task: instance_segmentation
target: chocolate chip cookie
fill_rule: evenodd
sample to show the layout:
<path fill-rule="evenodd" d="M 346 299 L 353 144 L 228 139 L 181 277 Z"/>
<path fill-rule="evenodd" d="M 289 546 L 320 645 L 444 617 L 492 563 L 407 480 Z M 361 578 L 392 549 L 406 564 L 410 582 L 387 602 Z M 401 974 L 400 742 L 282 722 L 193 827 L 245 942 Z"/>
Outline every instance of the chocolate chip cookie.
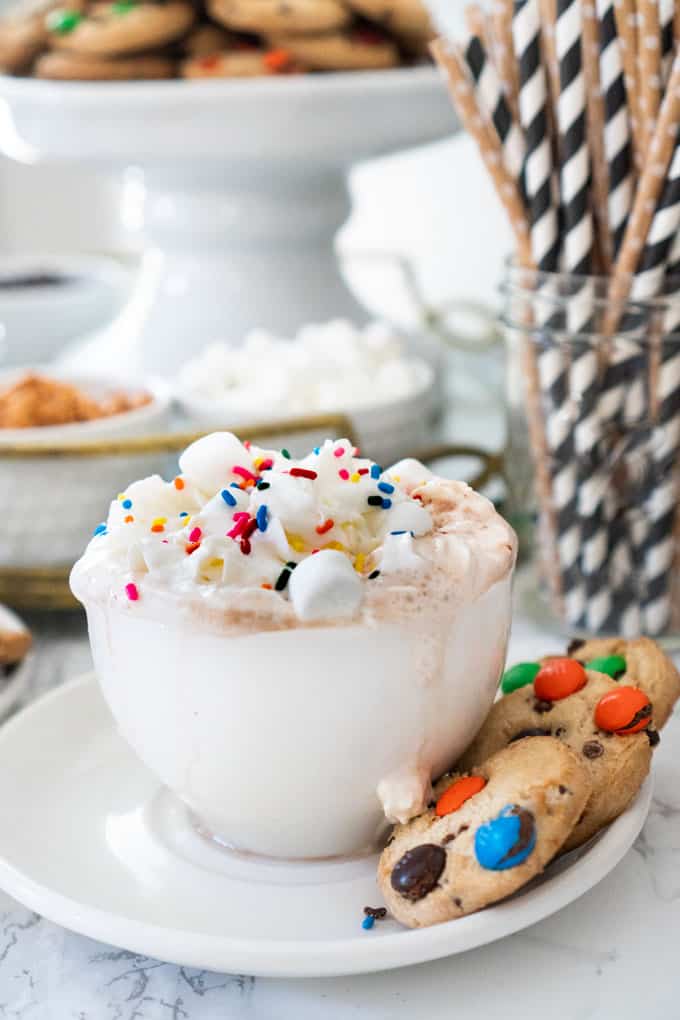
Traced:
<path fill-rule="evenodd" d="M 4 667 L 10 667 L 20 662 L 24 658 L 31 646 L 32 641 L 30 632 L 13 612 L 0 605 L 0 676 Z"/>
<path fill-rule="evenodd" d="M 536 674 L 534 681 L 513 691 L 494 704 L 478 735 L 456 766 L 458 770 L 469 770 L 502 748 L 532 736 L 553 736 L 567 744 L 585 764 L 590 775 L 592 792 L 582 816 L 565 843 L 565 849 L 572 849 L 584 843 L 621 814 L 635 796 L 650 768 L 653 747 L 659 740 L 653 725 L 653 705 L 644 691 L 632 686 L 619 683 L 608 676 L 583 668 L 582 664 L 572 659 L 555 658 L 546 661 Z"/>
<path fill-rule="evenodd" d="M 376 28 L 357 28 L 351 30 L 326 33 L 319 35 L 270 35 L 272 45 L 289 53 L 301 65 L 315 71 L 381 70 L 397 66 L 400 61 L 399 51 L 393 40 Z"/>
<path fill-rule="evenodd" d="M 466 776 L 449 776 L 436 786 L 437 800 L 434 807 L 405 825 L 397 826 L 381 856 L 378 869 L 378 881 L 387 906 L 395 918 L 409 927 L 423 927 L 461 917 L 509 896 L 541 872 L 564 844 L 588 801 L 591 785 L 587 765 L 565 744 L 553 737 L 536 740 L 521 740 L 496 753 Z"/>

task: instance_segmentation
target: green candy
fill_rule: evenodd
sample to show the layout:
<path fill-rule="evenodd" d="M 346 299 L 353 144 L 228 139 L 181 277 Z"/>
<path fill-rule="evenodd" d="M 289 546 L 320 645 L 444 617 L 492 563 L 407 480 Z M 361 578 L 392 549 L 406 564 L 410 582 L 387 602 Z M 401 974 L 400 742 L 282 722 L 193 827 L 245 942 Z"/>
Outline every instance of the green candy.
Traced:
<path fill-rule="evenodd" d="M 614 679 L 617 679 L 627 671 L 627 664 L 624 657 L 616 655 L 610 655 L 596 658 L 586 663 L 586 669 L 590 669 L 609 676 Z"/>
<path fill-rule="evenodd" d="M 137 6 L 137 0 L 117 0 L 112 5 L 111 9 L 114 14 L 118 15 L 122 15 L 131 11 Z"/>
<path fill-rule="evenodd" d="M 501 680 L 501 690 L 504 695 L 508 694 L 533 682 L 541 667 L 540 663 L 536 662 L 523 662 L 517 664 L 506 671 Z"/>
<path fill-rule="evenodd" d="M 82 16 L 78 11 L 66 9 L 59 9 L 51 12 L 47 17 L 46 22 L 48 30 L 56 33 L 62 35 L 68 34 L 74 30 L 82 20 Z"/>

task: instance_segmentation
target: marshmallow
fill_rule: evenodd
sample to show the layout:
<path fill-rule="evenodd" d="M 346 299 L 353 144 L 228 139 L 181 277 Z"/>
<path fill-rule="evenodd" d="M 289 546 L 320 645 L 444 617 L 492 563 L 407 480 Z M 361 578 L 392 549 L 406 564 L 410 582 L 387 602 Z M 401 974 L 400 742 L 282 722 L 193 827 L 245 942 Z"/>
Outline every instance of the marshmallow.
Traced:
<path fill-rule="evenodd" d="M 393 573 L 403 571 L 413 571 L 422 570 L 426 562 L 413 550 L 413 538 L 410 532 L 398 535 L 388 535 L 383 543 L 380 566 L 381 573 Z"/>
<path fill-rule="evenodd" d="M 436 477 L 428 468 L 419 461 L 413 458 L 406 458 L 394 464 L 388 469 L 387 474 L 392 478 L 398 478 L 401 486 L 407 493 L 428 481 Z"/>
<path fill-rule="evenodd" d="M 433 522 L 430 514 L 417 500 L 395 504 L 387 515 L 388 527 L 389 531 L 404 531 L 412 533 L 415 537 L 419 537 L 432 531 Z"/>
<path fill-rule="evenodd" d="M 348 558 L 337 550 L 323 550 L 302 561 L 292 573 L 288 588 L 294 611 L 299 619 L 307 621 L 352 616 L 357 610 L 362 600 L 363 584 Z"/>
<path fill-rule="evenodd" d="M 243 445 L 233 434 L 226 432 L 215 432 L 196 441 L 185 450 L 178 461 L 182 474 L 191 482 L 204 492 L 213 494 L 238 477 L 231 472 L 235 465 L 251 465 L 251 458 Z"/>

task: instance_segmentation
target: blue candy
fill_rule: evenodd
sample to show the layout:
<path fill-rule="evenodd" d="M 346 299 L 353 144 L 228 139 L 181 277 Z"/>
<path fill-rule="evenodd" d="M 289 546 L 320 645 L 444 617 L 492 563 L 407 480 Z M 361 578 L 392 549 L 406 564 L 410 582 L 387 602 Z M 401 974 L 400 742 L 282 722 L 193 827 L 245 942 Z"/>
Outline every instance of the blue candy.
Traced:
<path fill-rule="evenodd" d="M 362 928 L 365 930 L 369 930 L 373 928 L 375 922 L 375 918 L 370 915 L 365 917 L 362 921 Z"/>
<path fill-rule="evenodd" d="M 525 861 L 533 850 L 536 842 L 536 831 L 533 817 L 530 812 L 515 805 L 506 805 L 497 817 L 479 827 L 476 832 L 474 846 L 476 858 L 482 868 L 496 871 L 505 870 L 519 865 Z"/>

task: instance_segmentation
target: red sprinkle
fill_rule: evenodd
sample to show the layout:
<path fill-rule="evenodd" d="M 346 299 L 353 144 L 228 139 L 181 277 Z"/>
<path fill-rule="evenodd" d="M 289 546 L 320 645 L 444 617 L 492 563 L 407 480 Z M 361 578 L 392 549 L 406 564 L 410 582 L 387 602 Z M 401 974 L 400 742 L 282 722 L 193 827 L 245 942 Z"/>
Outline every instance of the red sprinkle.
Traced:
<path fill-rule="evenodd" d="M 339 458 L 343 456 L 345 452 L 345 448 L 336 448 L 334 451 L 334 457 Z"/>
<path fill-rule="evenodd" d="M 199 548 L 201 543 L 198 541 L 194 541 L 188 543 L 185 548 L 187 553 L 185 554 L 190 555 L 194 552 Z"/>
<path fill-rule="evenodd" d="M 348 480 L 350 476 L 349 472 L 348 470 L 343 468 L 344 469 L 340 469 L 338 473 L 340 477 L 344 480 Z"/>
<path fill-rule="evenodd" d="M 369 470 L 368 468 L 361 468 L 363 469 L 359 469 L 357 473 L 362 476 L 368 474 Z"/>
<path fill-rule="evenodd" d="M 249 555 L 251 551 L 251 544 L 249 538 L 244 537 L 241 539 L 240 546 L 241 552 L 245 555 Z"/>
<path fill-rule="evenodd" d="M 227 533 L 227 537 L 235 539 L 242 535 L 248 523 L 248 514 L 240 514 L 239 518 L 233 528 Z"/>
<path fill-rule="evenodd" d="M 244 440 L 243 443 L 244 448 L 249 451 L 251 448 L 251 441 L 249 440 Z"/>
<path fill-rule="evenodd" d="M 258 527 L 257 520 L 254 518 L 249 520 L 246 524 L 241 536 L 243 540 L 248 540 Z"/>
<path fill-rule="evenodd" d="M 308 469 L 300 468 L 291 468 L 289 474 L 292 476 L 297 477 L 301 477 L 313 480 L 318 477 L 316 472 Z"/>
<path fill-rule="evenodd" d="M 177 490 L 183 490 L 185 487 L 185 481 L 179 476 L 174 479 L 174 485 Z"/>
<path fill-rule="evenodd" d="M 332 529 L 334 525 L 334 521 L 331 519 L 327 519 L 322 525 L 318 525 L 315 529 L 317 534 L 322 535 L 326 533 Z"/>
<path fill-rule="evenodd" d="M 271 458 L 267 458 L 260 463 L 259 468 L 260 472 L 273 469 L 273 461 Z"/>
<path fill-rule="evenodd" d="M 139 593 L 137 587 L 134 583 L 128 583 L 125 587 L 125 591 L 129 600 L 132 601 L 139 601 Z"/>
<path fill-rule="evenodd" d="M 189 535 L 189 543 L 198 543 L 202 536 L 202 531 L 198 526 L 192 529 Z"/>
<path fill-rule="evenodd" d="M 232 473 L 237 475 L 241 477 L 247 481 L 249 480 L 253 482 L 257 482 L 257 476 L 247 469 L 241 466 L 234 466 L 232 469 Z"/>

